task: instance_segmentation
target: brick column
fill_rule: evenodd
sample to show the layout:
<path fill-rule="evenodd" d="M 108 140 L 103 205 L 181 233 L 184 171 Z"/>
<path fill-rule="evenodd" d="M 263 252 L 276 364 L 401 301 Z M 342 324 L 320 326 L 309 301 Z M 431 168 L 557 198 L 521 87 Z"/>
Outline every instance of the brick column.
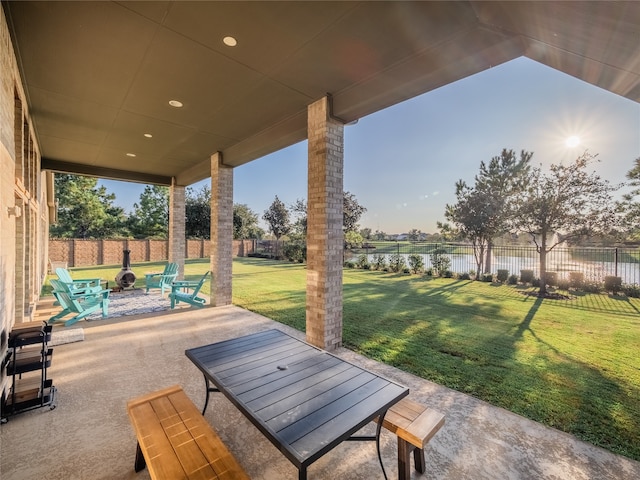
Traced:
<path fill-rule="evenodd" d="M 328 350 L 333 350 L 342 345 L 342 308 L 343 216 L 343 124 L 330 117 L 330 104 L 326 97 L 308 106 L 308 199 L 307 260 L 306 319 L 306 338 L 309 343 Z"/>
<path fill-rule="evenodd" d="M 185 225 L 185 186 L 176 185 L 175 177 L 170 188 L 169 213 L 168 262 L 174 262 L 178 264 L 178 278 L 184 278 L 185 255 L 186 240 Z"/>
<path fill-rule="evenodd" d="M 211 304 L 217 306 L 232 304 L 232 258 L 233 236 L 233 169 L 222 164 L 222 154 L 219 152 L 211 156 L 211 236 L 210 256 L 212 277 L 211 282 Z"/>

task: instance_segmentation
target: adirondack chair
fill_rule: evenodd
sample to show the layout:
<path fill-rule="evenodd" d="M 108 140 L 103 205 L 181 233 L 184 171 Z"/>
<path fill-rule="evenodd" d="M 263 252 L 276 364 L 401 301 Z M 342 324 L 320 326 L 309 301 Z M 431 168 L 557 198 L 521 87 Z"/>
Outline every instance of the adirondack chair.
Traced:
<path fill-rule="evenodd" d="M 81 297 L 87 294 L 100 292 L 103 290 L 100 284 L 100 278 L 86 279 L 80 279 L 74 280 L 68 270 L 60 267 L 56 269 L 56 275 L 58 276 L 58 280 L 68 285 L 69 285 L 69 293 L 74 297 Z"/>
<path fill-rule="evenodd" d="M 206 272 L 199 281 L 195 282 L 187 281 L 175 281 L 172 285 L 172 290 L 168 297 L 171 299 L 171 309 L 174 309 L 176 304 L 180 302 L 188 303 L 196 307 L 200 308 L 204 306 L 206 301 L 204 298 L 197 296 L 209 273 L 210 272 Z"/>
<path fill-rule="evenodd" d="M 165 289 L 170 289 L 178 274 L 178 264 L 171 262 L 166 265 L 162 273 L 149 273 L 145 274 L 146 289 L 146 293 L 148 293 L 150 288 L 161 288 L 161 294 L 164 295 Z"/>
<path fill-rule="evenodd" d="M 53 293 L 63 310 L 59 313 L 51 317 L 48 322 L 50 324 L 62 319 L 70 314 L 75 314 L 75 316 L 65 321 L 63 326 L 69 326 L 86 317 L 97 310 L 102 309 L 102 318 L 107 317 L 108 313 L 109 296 L 110 290 L 106 289 L 99 292 L 89 293 L 82 296 L 76 296 L 71 290 L 69 284 L 58 280 L 52 279 L 50 281 L 53 288 Z"/>

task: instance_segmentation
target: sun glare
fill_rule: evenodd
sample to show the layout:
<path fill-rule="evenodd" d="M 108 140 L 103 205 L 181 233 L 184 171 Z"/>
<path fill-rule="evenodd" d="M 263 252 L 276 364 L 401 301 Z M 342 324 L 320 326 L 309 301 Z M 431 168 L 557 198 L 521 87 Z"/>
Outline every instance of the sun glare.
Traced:
<path fill-rule="evenodd" d="M 574 135 L 569 137 L 565 140 L 565 145 L 570 148 L 573 148 L 577 147 L 580 143 L 580 137 Z"/>

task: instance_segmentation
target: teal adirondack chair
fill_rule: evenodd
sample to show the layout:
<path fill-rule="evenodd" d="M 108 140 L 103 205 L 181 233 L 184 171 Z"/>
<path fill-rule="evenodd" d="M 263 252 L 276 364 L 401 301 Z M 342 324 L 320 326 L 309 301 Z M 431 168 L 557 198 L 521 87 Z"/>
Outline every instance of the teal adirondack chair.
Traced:
<path fill-rule="evenodd" d="M 48 323 L 51 324 L 70 314 L 75 314 L 75 316 L 65 321 L 64 325 L 69 326 L 86 317 L 97 310 L 102 309 L 102 318 L 107 317 L 108 313 L 109 296 L 110 290 L 106 289 L 99 292 L 90 293 L 80 296 L 72 292 L 68 284 L 59 280 L 52 279 L 50 282 L 53 288 L 53 294 L 63 310 L 49 319 Z"/>
<path fill-rule="evenodd" d="M 172 287 L 172 283 L 175 281 L 178 274 L 178 264 L 171 262 L 166 265 L 162 273 L 151 273 L 145 274 L 146 289 L 146 293 L 148 293 L 150 288 L 161 288 L 161 294 L 164 295 L 165 287 L 168 291 Z"/>
<path fill-rule="evenodd" d="M 60 267 L 55 270 L 59 280 L 69 286 L 69 293 L 74 297 L 81 297 L 85 295 L 100 292 L 103 290 L 101 286 L 99 278 L 87 279 L 78 279 L 74 280 L 67 269 Z"/>
<path fill-rule="evenodd" d="M 184 302 L 196 307 L 200 308 L 204 306 L 206 301 L 204 298 L 197 296 L 209 273 L 210 272 L 206 272 L 199 281 L 195 282 L 187 281 L 175 281 L 172 285 L 172 290 L 168 297 L 171 299 L 171 309 L 174 309 L 176 304 L 180 302 Z"/>

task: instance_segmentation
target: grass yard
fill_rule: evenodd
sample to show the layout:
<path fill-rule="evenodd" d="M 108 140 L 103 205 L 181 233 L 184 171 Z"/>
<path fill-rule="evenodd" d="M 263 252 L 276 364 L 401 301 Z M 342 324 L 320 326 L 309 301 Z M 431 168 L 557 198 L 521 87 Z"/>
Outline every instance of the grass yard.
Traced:
<path fill-rule="evenodd" d="M 343 345 L 367 356 L 435 382 L 474 396 L 539 422 L 575 435 L 581 439 L 636 460 L 640 458 L 640 300 L 593 294 L 581 295 L 570 301 L 545 300 L 523 295 L 523 288 L 484 283 L 356 270 L 344 270 Z M 305 266 L 258 259 L 234 259 L 234 304 L 302 330 L 305 328 Z"/>
<path fill-rule="evenodd" d="M 539 422 L 575 435 L 581 439 L 636 460 L 640 457 L 640 300 L 586 293 L 568 301 L 540 299 L 523 295 L 523 288 L 456 280 L 347 269 L 344 274 L 343 344 L 354 351 L 443 385 L 474 396 Z M 233 264 L 233 303 L 303 331 L 305 327 L 305 265 L 238 257 Z M 73 268 L 73 278 L 115 278 L 120 266 Z M 186 261 L 185 277 L 196 281 L 209 268 L 208 259 Z M 163 269 L 164 261 L 134 266 L 138 287 L 144 286 L 144 272 Z M 207 280 L 202 293 L 209 294 L 210 284 Z M 42 293 L 51 292 L 46 284 Z"/>

